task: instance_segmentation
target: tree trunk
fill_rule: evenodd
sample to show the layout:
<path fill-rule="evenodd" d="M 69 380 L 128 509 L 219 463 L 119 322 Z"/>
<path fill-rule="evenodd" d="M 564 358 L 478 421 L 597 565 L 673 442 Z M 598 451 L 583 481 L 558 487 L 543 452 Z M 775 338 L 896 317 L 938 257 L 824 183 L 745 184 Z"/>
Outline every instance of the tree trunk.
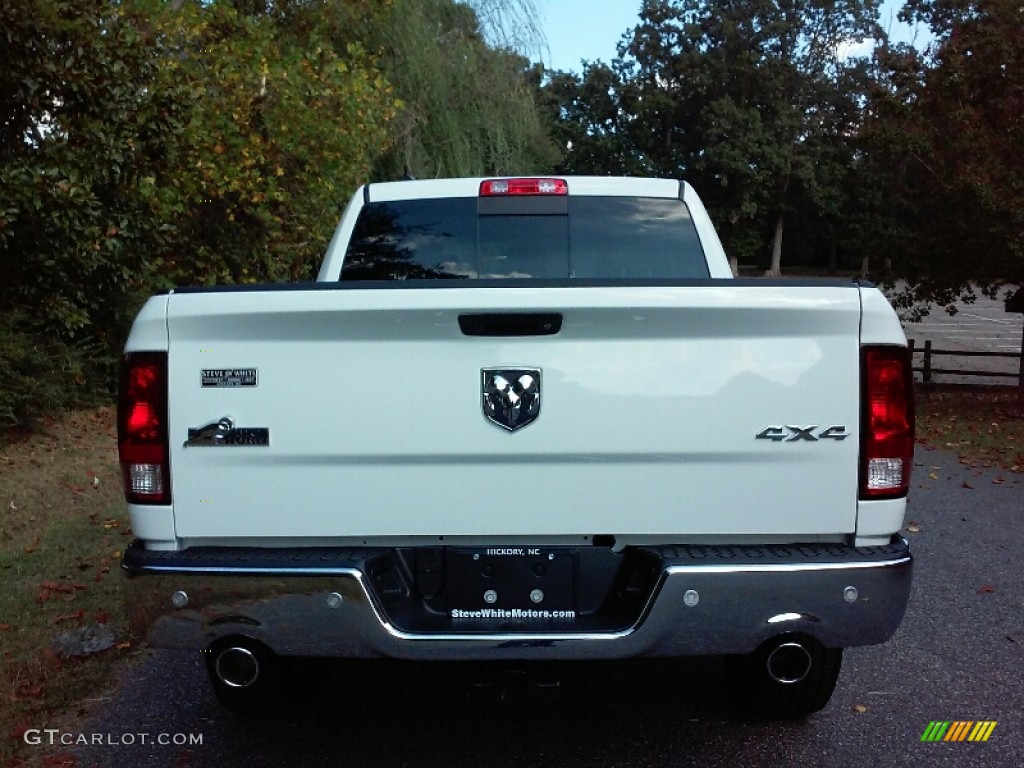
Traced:
<path fill-rule="evenodd" d="M 870 257 L 866 252 L 862 257 L 860 273 L 862 278 L 866 278 L 869 276 L 870 268 Z"/>
<path fill-rule="evenodd" d="M 838 270 L 837 247 L 837 243 L 834 231 L 830 232 L 829 262 L 828 271 L 829 276 L 835 276 Z"/>
<path fill-rule="evenodd" d="M 734 277 L 739 277 L 738 257 L 734 255 L 729 257 L 729 261 L 732 273 Z"/>
<path fill-rule="evenodd" d="M 783 234 L 784 216 L 780 213 L 776 222 L 773 241 L 771 267 L 769 271 L 769 276 L 774 277 L 781 277 L 781 258 Z"/>

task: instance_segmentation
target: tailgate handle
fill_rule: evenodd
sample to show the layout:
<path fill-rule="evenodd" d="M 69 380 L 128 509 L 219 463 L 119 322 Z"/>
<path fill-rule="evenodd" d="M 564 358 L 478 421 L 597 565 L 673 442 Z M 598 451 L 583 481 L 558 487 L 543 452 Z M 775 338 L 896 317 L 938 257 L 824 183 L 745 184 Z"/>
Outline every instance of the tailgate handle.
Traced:
<path fill-rule="evenodd" d="M 561 330 L 563 316 L 559 313 L 495 313 L 486 314 L 460 315 L 458 319 L 460 328 L 463 334 L 469 336 L 478 336 L 499 337 L 555 335 Z"/>

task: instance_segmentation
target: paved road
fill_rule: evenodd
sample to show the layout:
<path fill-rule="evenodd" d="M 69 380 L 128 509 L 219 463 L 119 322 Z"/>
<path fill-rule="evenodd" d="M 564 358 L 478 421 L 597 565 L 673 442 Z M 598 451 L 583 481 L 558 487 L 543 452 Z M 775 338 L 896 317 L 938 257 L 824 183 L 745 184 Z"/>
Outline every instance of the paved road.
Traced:
<path fill-rule="evenodd" d="M 918 348 L 923 348 L 926 341 L 931 341 L 935 348 L 943 350 L 1017 353 L 1021 351 L 1024 315 L 1006 313 L 1002 298 L 993 300 L 980 295 L 974 304 L 957 303 L 958 314 L 950 315 L 940 308 L 934 308 L 929 316 L 916 323 L 904 322 L 904 329 L 908 338 L 913 339 Z M 932 364 L 937 368 L 1002 372 L 1016 374 L 1019 370 L 1019 361 L 1007 358 L 960 358 L 937 356 Z M 956 377 L 948 375 L 937 375 L 936 382 L 948 382 L 1015 385 L 1015 379 L 999 377 Z M 920 366 L 922 358 L 917 354 L 914 365 Z"/>
<path fill-rule="evenodd" d="M 272 716 L 249 722 L 221 711 L 209 692 L 198 653 L 155 652 L 131 673 L 116 696 L 81 731 L 86 734 L 202 734 L 201 747 L 143 745 L 79 748 L 78 766 L 388 766 L 738 766 L 982 766 L 1001 768 L 1024 765 L 1024 578 L 1020 549 L 1024 536 L 1024 482 L 1020 475 L 963 467 L 952 454 L 919 448 L 911 517 L 917 532 L 908 532 L 917 561 L 912 601 L 904 624 L 890 644 L 847 651 L 837 693 L 826 710 L 802 722 L 783 724 L 754 721 L 732 705 L 724 674 L 717 660 L 582 667 L 566 676 L 563 693 L 554 701 L 467 699 L 468 682 L 474 679 L 438 665 L 411 673 L 404 668 L 356 670 L 350 666 L 318 664 L 295 670 L 291 683 L 294 700 Z M 920 737 L 930 720 L 997 720 L 988 744 L 920 743 Z"/>

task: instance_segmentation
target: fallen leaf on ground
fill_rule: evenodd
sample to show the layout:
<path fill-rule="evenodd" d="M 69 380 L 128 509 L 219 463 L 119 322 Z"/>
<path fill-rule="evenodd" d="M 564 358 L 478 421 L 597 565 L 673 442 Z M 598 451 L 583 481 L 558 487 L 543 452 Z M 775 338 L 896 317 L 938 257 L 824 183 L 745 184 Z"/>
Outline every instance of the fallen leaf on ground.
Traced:
<path fill-rule="evenodd" d="M 47 580 L 42 583 L 42 588 L 65 593 L 73 593 L 77 591 L 81 591 L 86 589 L 86 586 L 82 584 L 67 582 L 59 582 Z"/>
<path fill-rule="evenodd" d="M 994 593 L 998 590 L 991 584 L 986 584 L 977 590 L 977 594 L 989 594 Z"/>
<path fill-rule="evenodd" d="M 70 620 L 80 620 L 85 616 L 85 612 L 82 608 L 72 613 L 58 616 L 53 619 L 53 623 L 58 623 Z"/>
<path fill-rule="evenodd" d="M 42 583 L 40 591 L 37 596 L 36 602 L 45 602 L 51 599 L 54 593 L 69 595 L 73 595 L 77 591 L 85 590 L 86 586 L 82 584 L 63 582 L 59 582 L 48 580 Z"/>
<path fill-rule="evenodd" d="M 43 756 L 43 768 L 75 768 L 77 765 L 77 759 L 74 755 L 66 753 Z"/>
<path fill-rule="evenodd" d="M 861 704 L 857 704 L 852 707 L 853 711 L 860 714 L 866 713 L 868 710 L 867 706 Z"/>
<path fill-rule="evenodd" d="M 27 682 L 19 685 L 16 689 L 15 694 L 17 698 L 38 698 L 42 697 L 44 690 L 44 685 L 40 683 L 33 685 Z"/>

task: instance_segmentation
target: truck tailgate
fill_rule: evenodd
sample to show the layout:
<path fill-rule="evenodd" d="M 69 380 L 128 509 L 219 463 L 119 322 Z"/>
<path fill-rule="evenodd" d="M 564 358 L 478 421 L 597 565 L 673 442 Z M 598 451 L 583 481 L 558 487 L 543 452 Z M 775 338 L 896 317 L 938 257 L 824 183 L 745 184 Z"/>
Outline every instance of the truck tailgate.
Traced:
<path fill-rule="evenodd" d="M 859 439 L 859 291 L 857 286 L 801 287 L 711 281 L 692 286 L 555 288 L 301 289 L 173 293 L 168 302 L 172 493 L 177 537 L 194 538 L 445 536 L 508 537 L 598 534 L 651 536 L 772 535 L 801 537 L 852 532 L 855 528 Z M 540 370 L 540 407 L 535 422 L 512 433 L 484 418 L 481 370 L 491 368 Z M 532 312 L 562 315 L 560 332 L 537 336 L 471 336 L 460 330 L 460 315 Z M 185 445 L 189 432 L 228 416 L 241 438 L 222 445 Z"/>

